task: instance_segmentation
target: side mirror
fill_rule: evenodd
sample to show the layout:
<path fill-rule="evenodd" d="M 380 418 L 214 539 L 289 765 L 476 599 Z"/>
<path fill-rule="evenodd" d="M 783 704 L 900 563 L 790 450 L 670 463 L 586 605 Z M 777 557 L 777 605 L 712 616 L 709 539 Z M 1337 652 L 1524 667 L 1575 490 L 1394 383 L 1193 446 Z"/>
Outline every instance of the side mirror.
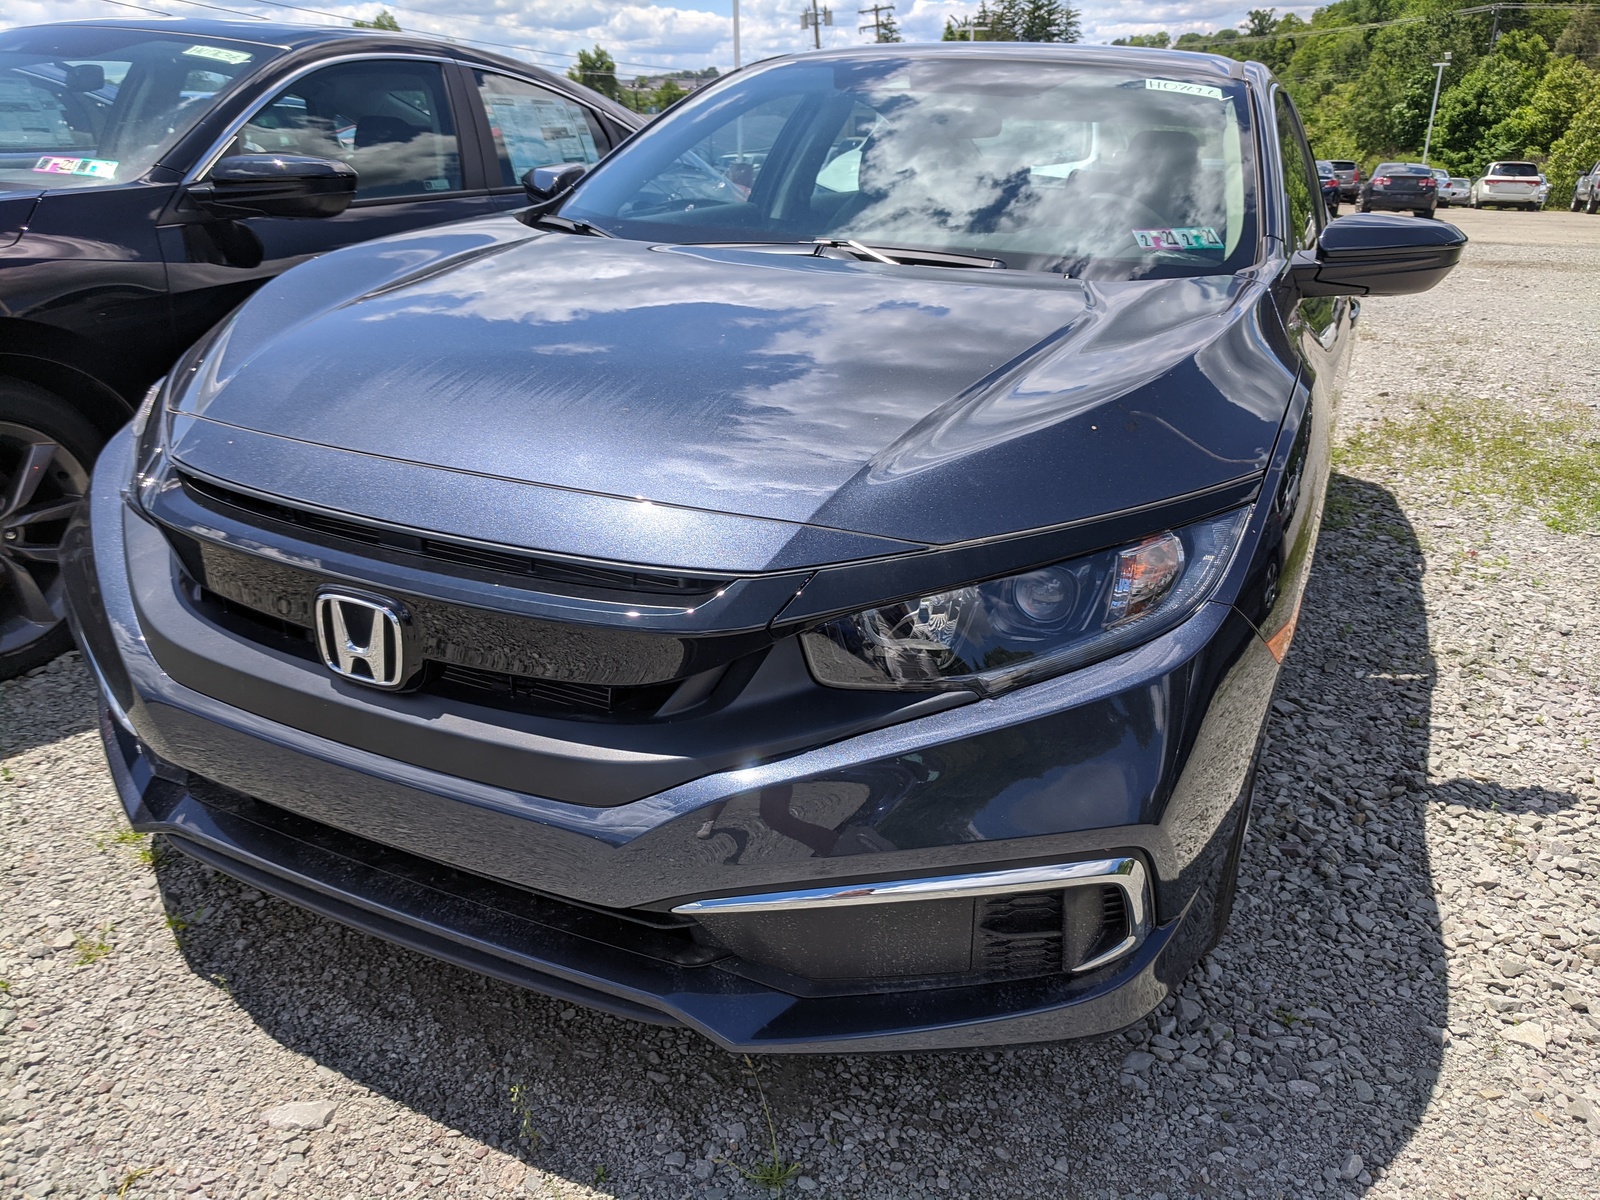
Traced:
<path fill-rule="evenodd" d="M 546 204 L 570 190 L 588 170 L 588 165 L 583 163 L 567 163 L 530 169 L 523 177 L 523 187 L 530 200 L 535 204 Z"/>
<path fill-rule="evenodd" d="M 1331 223 L 1322 232 L 1315 251 L 1299 251 L 1293 257 L 1293 272 L 1297 288 L 1302 296 L 1371 295 L 1397 295 L 1419 293 L 1436 286 L 1458 262 L 1468 237 L 1452 224 L 1398 215 L 1356 213 Z"/>
<path fill-rule="evenodd" d="M 248 154 L 225 157 L 216 162 L 206 182 L 188 188 L 189 199 L 204 212 L 218 218 L 237 219 L 255 216 L 298 218 L 324 218 L 339 215 L 349 206 L 359 181 L 356 170 L 343 162 L 306 156 Z"/>

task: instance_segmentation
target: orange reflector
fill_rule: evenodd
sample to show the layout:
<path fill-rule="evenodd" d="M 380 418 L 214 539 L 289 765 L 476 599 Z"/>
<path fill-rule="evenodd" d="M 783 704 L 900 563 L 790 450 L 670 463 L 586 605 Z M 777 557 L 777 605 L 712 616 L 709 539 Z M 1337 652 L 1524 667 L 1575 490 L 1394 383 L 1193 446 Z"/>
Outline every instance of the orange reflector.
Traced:
<path fill-rule="evenodd" d="M 1294 610 L 1285 624 L 1274 634 L 1266 640 L 1266 645 L 1276 662 L 1281 665 L 1288 651 L 1296 630 L 1301 602 L 1297 599 Z"/>

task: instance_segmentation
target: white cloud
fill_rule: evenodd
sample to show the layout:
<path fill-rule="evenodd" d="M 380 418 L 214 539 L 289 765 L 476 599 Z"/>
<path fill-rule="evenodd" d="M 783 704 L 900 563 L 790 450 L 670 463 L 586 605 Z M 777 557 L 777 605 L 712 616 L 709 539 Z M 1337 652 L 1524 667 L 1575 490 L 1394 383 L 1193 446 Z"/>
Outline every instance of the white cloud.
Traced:
<path fill-rule="evenodd" d="M 696 68 L 713 64 L 724 70 L 732 66 L 731 0 L 680 0 L 653 4 L 636 0 L 542 0 L 536 5 L 515 0 L 421 0 L 417 6 L 380 0 L 290 0 L 301 7 L 319 10 L 324 16 L 249 0 L 205 0 L 209 5 L 296 23 L 333 24 L 372 16 L 387 6 L 407 30 L 516 45 L 522 49 L 505 52 L 555 67 L 570 63 L 576 50 L 599 44 L 612 53 L 625 77 L 665 68 Z M 1208 31 L 1241 23 L 1249 0 L 1175 0 L 1132 8 L 1106 0 L 1081 4 L 1085 41 L 1102 43 L 1131 33 Z M 151 16 L 144 8 L 179 16 L 226 17 L 223 13 L 178 0 L 129 0 L 125 5 L 103 0 L 8 0 L 0 27 L 90 18 Z M 804 49 L 812 44 L 812 33 L 800 29 L 801 0 L 742 0 L 741 37 L 744 62 Z M 976 0 L 898 0 L 897 20 L 907 41 L 938 40 L 947 16 L 960 17 L 976 10 Z M 869 39 L 856 28 L 864 20 L 856 11 L 865 0 L 845 0 L 831 4 L 836 24 L 821 31 L 824 47 L 861 44 Z M 1311 5 L 1278 6 L 1278 11 L 1310 16 Z"/>

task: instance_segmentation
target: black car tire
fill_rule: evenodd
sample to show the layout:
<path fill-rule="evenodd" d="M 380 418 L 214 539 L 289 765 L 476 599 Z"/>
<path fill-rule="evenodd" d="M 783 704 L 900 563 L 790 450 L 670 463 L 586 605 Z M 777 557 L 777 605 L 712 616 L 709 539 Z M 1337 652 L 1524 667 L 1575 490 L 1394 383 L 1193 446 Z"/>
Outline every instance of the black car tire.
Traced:
<path fill-rule="evenodd" d="M 104 439 L 91 423 L 59 396 L 22 381 L 0 378 L 0 680 L 10 679 L 49 661 L 72 647 L 71 636 L 65 619 L 64 592 L 56 557 L 68 523 L 88 491 L 89 472 Z"/>
<path fill-rule="evenodd" d="M 1600 211 L 1600 191 L 1592 191 L 1584 210 L 1588 215 L 1593 215 Z"/>
<path fill-rule="evenodd" d="M 1359 207 L 1359 211 L 1363 213 L 1370 213 L 1371 209 L 1370 204 L 1366 202 L 1362 202 Z"/>
<path fill-rule="evenodd" d="M 1433 218 L 1435 210 L 1429 209 L 1414 210 L 1414 216 L 1418 218 L 1427 219 Z"/>
<path fill-rule="evenodd" d="M 1570 206 L 1570 211 L 1575 213 L 1580 211 L 1580 201 L 1575 191 Z"/>

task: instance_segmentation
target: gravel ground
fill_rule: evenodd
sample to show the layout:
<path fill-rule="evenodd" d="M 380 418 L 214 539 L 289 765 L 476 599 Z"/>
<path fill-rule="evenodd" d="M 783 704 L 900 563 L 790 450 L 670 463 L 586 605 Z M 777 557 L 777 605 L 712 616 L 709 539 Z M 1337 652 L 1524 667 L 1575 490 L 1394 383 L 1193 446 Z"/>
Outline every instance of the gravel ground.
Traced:
<path fill-rule="evenodd" d="M 1345 442 L 1308 603 L 1281 685 L 1231 932 L 1176 999 L 1141 1026 L 1105 1041 L 993 1053 L 741 1061 L 684 1032 L 636 1026 L 493 983 L 328 924 L 127 833 L 93 733 L 91 685 L 75 655 L 0 690 L 0 1195 L 140 1197 L 607 1196 L 727 1198 L 768 1194 L 745 1175 L 773 1157 L 762 1099 L 770 1106 L 779 1160 L 799 1167 L 785 1193 L 838 1197 L 1581 1197 L 1600 1193 L 1600 664 L 1600 535 L 1551 530 L 1538 509 L 1430 464 L 1420 449 L 1386 456 L 1372 446 L 1443 396 L 1475 401 L 1492 428 L 1567 414 L 1557 439 L 1568 451 L 1595 436 L 1600 332 L 1589 295 L 1600 276 L 1600 219 L 1468 212 L 1455 217 L 1475 238 L 1461 269 L 1434 295 L 1368 303 L 1341 420 Z"/>

